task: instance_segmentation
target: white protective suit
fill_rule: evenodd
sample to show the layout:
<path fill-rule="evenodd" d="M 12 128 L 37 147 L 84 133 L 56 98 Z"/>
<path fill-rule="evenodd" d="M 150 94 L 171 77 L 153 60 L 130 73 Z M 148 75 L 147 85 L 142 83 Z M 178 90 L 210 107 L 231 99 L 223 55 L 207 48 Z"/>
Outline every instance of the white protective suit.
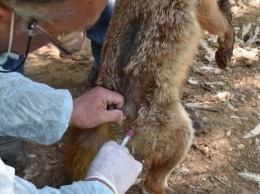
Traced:
<path fill-rule="evenodd" d="M 34 82 L 20 74 L 14 72 L 12 73 L 0 73 L 0 113 L 0 136 L 11 136 L 21 138 L 33 142 L 48 145 L 60 140 L 67 128 L 71 116 L 73 103 L 72 97 L 68 90 L 60 90 L 54 89 L 44 84 Z M 15 175 L 15 171 L 13 167 L 6 166 L 0 158 L 0 194 L 77 194 L 108 194 L 113 193 L 107 186 L 97 181 L 83 181 L 75 182 L 71 185 L 63 186 L 59 189 L 52 188 L 47 186 L 41 189 L 37 189 L 33 184 Z"/>
<path fill-rule="evenodd" d="M 49 145 L 61 139 L 68 126 L 72 111 L 73 103 L 72 97 L 68 90 L 60 90 L 54 89 L 44 84 L 37 83 L 25 77 L 19 73 L 14 72 L 12 73 L 0 73 L 0 92 L 1 96 L 0 101 L 0 113 L 1 111 L 0 120 L 0 135 L 3 135 L 17 137 L 34 142 Z"/>

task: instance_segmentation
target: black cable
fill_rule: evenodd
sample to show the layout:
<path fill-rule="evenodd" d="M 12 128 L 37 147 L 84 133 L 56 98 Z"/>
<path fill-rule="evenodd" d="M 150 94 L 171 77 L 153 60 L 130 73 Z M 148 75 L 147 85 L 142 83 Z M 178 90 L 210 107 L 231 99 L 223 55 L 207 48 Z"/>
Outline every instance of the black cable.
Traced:
<path fill-rule="evenodd" d="M 29 32 L 28 35 L 28 40 L 25 54 L 24 58 L 20 64 L 21 65 L 19 65 L 13 69 L 9 70 L 5 70 L 5 71 L 0 70 L 0 73 L 7 73 L 14 72 L 18 69 L 23 66 L 26 60 L 29 53 L 31 43 L 32 37 L 32 30 L 36 25 L 36 21 L 32 20 L 32 21 L 28 23 L 28 28 Z"/>

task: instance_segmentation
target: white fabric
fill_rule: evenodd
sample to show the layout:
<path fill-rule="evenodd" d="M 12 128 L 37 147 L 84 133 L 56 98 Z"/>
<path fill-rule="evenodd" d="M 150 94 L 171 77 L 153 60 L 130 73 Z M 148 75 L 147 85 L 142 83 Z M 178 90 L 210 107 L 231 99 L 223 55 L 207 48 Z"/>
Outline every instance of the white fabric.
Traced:
<path fill-rule="evenodd" d="M 41 189 L 37 189 L 32 183 L 16 176 L 15 177 L 15 172 L 14 168 L 8 166 L 3 163 L 1 159 L 0 160 L 0 194 L 113 194 L 113 193 L 108 187 L 101 183 L 97 181 L 84 181 L 74 182 L 73 184 L 69 185 L 63 186 L 59 189 L 54 188 L 46 186 L 45 187 Z"/>
<path fill-rule="evenodd" d="M 54 89 L 44 84 L 34 82 L 19 73 L 14 72 L 12 73 L 0 73 L 0 116 L 0 136 L 10 136 L 17 137 L 34 142 L 48 145 L 60 140 L 62 136 L 65 132 L 68 126 L 72 111 L 73 105 L 72 97 L 68 90 L 58 89 Z"/>
<path fill-rule="evenodd" d="M 103 145 L 95 158 L 92 163 L 87 174 L 86 180 L 93 178 L 102 180 L 108 184 L 112 187 L 116 194 L 124 194 L 135 182 L 142 169 L 142 164 L 138 161 L 134 160 L 133 156 L 129 152 L 127 148 L 119 145 L 113 141 L 109 141 Z"/>

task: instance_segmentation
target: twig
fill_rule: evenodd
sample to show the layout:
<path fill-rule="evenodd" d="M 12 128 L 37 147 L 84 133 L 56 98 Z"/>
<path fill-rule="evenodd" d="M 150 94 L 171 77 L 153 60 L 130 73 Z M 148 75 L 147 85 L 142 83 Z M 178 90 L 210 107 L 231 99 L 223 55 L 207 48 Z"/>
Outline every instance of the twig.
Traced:
<path fill-rule="evenodd" d="M 187 108 L 191 108 L 205 110 L 215 112 L 220 112 L 220 110 L 211 106 L 204 105 L 201 103 L 185 103 L 185 105 Z"/>
<path fill-rule="evenodd" d="M 196 107 L 197 109 L 209 111 L 214 112 L 220 112 L 220 110 L 216 108 L 206 107 Z"/>
<path fill-rule="evenodd" d="M 215 176 L 214 178 L 216 179 L 221 183 L 225 185 L 230 188 L 233 188 L 231 186 L 221 180 L 217 177 Z"/>

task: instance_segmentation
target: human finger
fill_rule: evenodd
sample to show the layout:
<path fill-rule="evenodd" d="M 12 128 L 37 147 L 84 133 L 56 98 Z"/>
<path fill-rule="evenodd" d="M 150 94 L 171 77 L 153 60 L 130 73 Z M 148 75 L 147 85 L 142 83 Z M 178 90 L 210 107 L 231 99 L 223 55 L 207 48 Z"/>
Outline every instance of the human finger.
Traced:
<path fill-rule="evenodd" d="M 124 103 L 124 97 L 120 94 L 116 92 L 112 91 L 110 91 L 106 93 L 106 99 L 105 97 L 106 103 L 106 104 L 110 106 L 110 107 L 113 106 L 113 108 L 117 109 L 121 109 L 123 107 Z"/>
<path fill-rule="evenodd" d="M 102 114 L 101 118 L 100 118 L 102 123 L 113 122 L 118 122 L 123 120 L 126 119 L 126 115 L 123 112 L 123 111 L 116 109 L 112 110 L 104 110 Z"/>

